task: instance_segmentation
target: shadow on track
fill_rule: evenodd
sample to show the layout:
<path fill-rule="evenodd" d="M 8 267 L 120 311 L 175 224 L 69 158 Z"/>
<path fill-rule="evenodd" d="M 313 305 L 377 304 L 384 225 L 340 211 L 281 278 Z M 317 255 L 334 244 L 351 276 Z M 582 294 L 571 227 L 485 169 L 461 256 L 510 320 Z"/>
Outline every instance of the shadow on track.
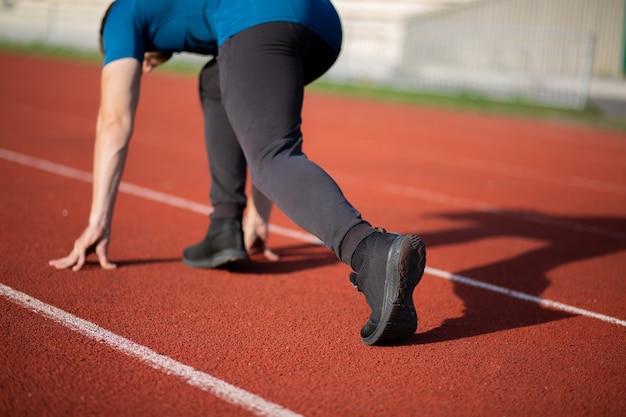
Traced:
<path fill-rule="evenodd" d="M 506 211 L 495 213 L 473 212 L 448 213 L 436 216 L 460 223 L 464 226 L 451 230 L 421 235 L 428 248 L 476 241 L 492 238 L 515 238 L 530 239 L 538 243 L 535 248 L 513 257 L 473 268 L 451 272 L 456 274 L 539 297 L 550 285 L 548 274 L 556 268 L 571 263 L 615 253 L 626 249 L 626 218 L 560 218 L 529 212 Z M 459 339 L 511 329 L 535 325 L 572 317 L 572 314 L 543 307 L 537 304 L 454 282 L 454 292 L 464 303 L 463 316 L 446 320 L 438 327 L 416 335 L 408 344 L 427 344 Z"/>
<path fill-rule="evenodd" d="M 236 273 L 255 274 L 277 274 L 295 272 L 326 266 L 339 262 L 335 255 L 324 247 L 312 244 L 304 244 L 300 245 L 293 245 L 281 247 L 272 247 L 272 250 L 276 252 L 281 258 L 276 262 L 266 260 L 261 254 L 252 255 L 249 261 L 243 261 L 226 264 L 215 270 L 225 270 Z M 181 257 L 156 258 L 111 260 L 118 268 L 155 264 L 182 263 L 182 250 Z M 100 265 L 91 254 L 91 258 L 85 262 L 84 269 L 99 269 Z"/>
<path fill-rule="evenodd" d="M 270 248 L 281 257 L 275 262 L 266 260 L 261 254 L 256 254 L 252 256 L 250 261 L 237 263 L 227 266 L 227 269 L 233 272 L 258 275 L 259 274 L 281 274 L 295 272 L 322 267 L 334 264 L 339 262 L 336 256 L 324 246 L 309 244 L 302 244 Z"/>

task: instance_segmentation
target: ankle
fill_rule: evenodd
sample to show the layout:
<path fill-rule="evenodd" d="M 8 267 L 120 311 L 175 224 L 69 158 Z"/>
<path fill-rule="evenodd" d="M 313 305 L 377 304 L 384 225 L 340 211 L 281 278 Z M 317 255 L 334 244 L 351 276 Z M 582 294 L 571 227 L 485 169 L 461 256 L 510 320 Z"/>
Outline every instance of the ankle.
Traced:
<path fill-rule="evenodd" d="M 354 263 L 355 258 L 354 254 L 356 253 L 357 249 L 365 240 L 369 236 L 376 230 L 368 223 L 364 221 L 351 228 L 345 236 L 341 244 L 340 251 L 340 259 L 347 265 L 352 267 L 356 271 Z"/>
<path fill-rule="evenodd" d="M 354 253 L 352 254 L 350 266 L 355 271 L 359 271 L 361 268 L 365 259 L 367 251 L 367 240 L 371 234 L 370 234 L 359 243 L 354 251 Z"/>
<path fill-rule="evenodd" d="M 229 224 L 236 223 L 242 223 L 243 218 L 241 215 L 240 217 L 234 216 L 222 216 L 218 217 L 210 216 L 210 222 L 209 226 L 214 225 L 218 226 L 219 225 Z"/>

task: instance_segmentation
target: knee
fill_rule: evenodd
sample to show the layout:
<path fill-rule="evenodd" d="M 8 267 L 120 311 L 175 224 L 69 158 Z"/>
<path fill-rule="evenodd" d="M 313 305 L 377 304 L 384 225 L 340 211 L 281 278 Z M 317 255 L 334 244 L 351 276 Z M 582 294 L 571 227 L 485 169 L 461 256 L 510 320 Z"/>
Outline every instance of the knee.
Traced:
<path fill-rule="evenodd" d="M 273 175 L 283 175 L 282 171 L 279 167 L 284 167 L 291 158 L 305 157 L 302 151 L 302 136 L 289 138 L 277 139 L 257 151 L 244 149 L 248 163 L 252 180 L 261 183 L 265 181 L 269 181 Z"/>

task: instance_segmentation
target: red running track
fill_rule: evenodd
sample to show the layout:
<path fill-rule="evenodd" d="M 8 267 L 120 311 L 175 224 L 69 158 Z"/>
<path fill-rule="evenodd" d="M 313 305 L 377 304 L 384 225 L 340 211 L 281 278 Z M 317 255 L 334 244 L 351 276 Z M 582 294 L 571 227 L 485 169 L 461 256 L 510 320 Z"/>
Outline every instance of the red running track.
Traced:
<path fill-rule="evenodd" d="M 99 81 L 99 65 L 1 52 L 0 57 L 0 254 L 0 414 L 8 416 L 193 416 L 197 415 L 414 416 L 619 416 L 626 412 L 626 135 L 578 126 L 367 101 L 309 92 L 304 111 L 305 152 L 333 176 L 367 220 L 392 231 L 420 233 L 429 248 L 428 269 L 414 296 L 420 319 L 417 335 L 403 345 L 387 347 L 363 346 L 357 333 L 369 315 L 367 305 L 348 281 L 349 270 L 326 249 L 313 243 L 279 211 L 274 214 L 270 245 L 283 257 L 275 264 L 259 258 L 231 270 L 195 270 L 180 264 L 181 249 L 203 237 L 206 226 L 208 176 L 195 78 L 156 73 L 145 77 L 135 133 L 114 220 L 110 258 L 120 264 L 116 271 L 103 271 L 93 261 L 78 273 L 53 270 L 46 261 L 65 255 L 87 221 L 91 191 L 89 180 Z"/>

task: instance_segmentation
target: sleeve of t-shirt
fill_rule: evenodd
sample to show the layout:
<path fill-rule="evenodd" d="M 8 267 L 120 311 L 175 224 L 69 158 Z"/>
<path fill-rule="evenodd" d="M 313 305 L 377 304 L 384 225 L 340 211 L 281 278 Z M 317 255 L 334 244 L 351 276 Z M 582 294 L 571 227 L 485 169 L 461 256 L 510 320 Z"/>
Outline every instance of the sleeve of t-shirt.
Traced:
<path fill-rule="evenodd" d="M 116 1 L 113 5 L 106 20 L 104 27 L 103 34 L 104 59 L 103 66 L 113 61 L 124 58 L 134 58 L 141 62 L 143 61 L 144 53 L 146 49 L 145 45 L 144 36 L 138 26 L 135 14 L 128 8 L 132 2 L 128 2 Z"/>

